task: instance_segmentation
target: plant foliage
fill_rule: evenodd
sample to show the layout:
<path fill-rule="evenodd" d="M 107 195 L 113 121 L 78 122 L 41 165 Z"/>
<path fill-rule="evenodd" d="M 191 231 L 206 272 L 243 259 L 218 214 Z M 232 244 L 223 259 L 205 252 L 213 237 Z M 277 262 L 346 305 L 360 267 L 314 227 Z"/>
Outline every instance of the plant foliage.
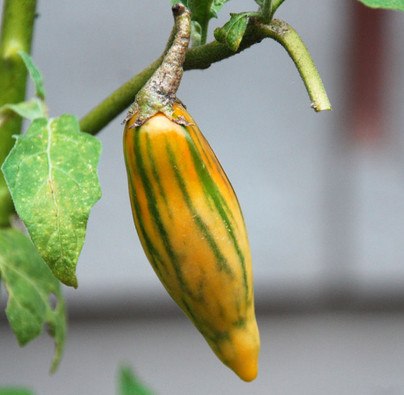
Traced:
<path fill-rule="evenodd" d="M 24 345 L 38 336 L 42 332 L 44 325 L 48 325 L 49 333 L 54 339 L 56 347 L 51 369 L 55 370 L 60 360 L 64 346 L 66 327 L 66 313 L 59 282 L 53 275 L 27 236 L 15 229 L 0 230 L 0 276 L 8 295 L 8 301 L 6 309 L 6 314 L 12 329 L 20 345 Z"/>
<path fill-rule="evenodd" d="M 84 241 L 88 217 L 91 209 L 101 196 L 101 192 L 97 172 L 97 167 L 101 151 L 101 142 L 94 137 L 80 131 L 77 118 L 71 115 L 63 115 L 57 118 L 48 118 L 44 102 L 45 91 L 40 73 L 27 53 L 20 53 L 35 85 L 37 97 L 29 101 L 3 107 L 33 121 L 26 134 L 16 137 L 16 142 L 1 167 L 17 213 L 27 228 L 34 243 L 42 257 L 58 279 L 67 285 L 77 287 L 77 280 L 75 270 Z"/>
<path fill-rule="evenodd" d="M 404 11 L 404 0 L 357 0 L 369 7 L 376 8 L 380 8 L 396 10 Z"/>

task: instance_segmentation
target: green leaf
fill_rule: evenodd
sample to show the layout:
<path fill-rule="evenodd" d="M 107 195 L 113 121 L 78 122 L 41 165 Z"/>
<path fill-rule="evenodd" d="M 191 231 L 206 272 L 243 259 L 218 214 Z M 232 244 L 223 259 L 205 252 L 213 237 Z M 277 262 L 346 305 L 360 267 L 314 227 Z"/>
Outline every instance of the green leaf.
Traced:
<path fill-rule="evenodd" d="M 248 18 L 252 13 L 240 13 L 238 14 L 230 14 L 231 18 L 223 27 L 215 29 L 214 34 L 217 41 L 227 45 L 233 52 L 237 51 L 246 30 Z"/>
<path fill-rule="evenodd" d="M 211 16 L 216 18 L 218 17 L 218 13 L 226 2 L 231 1 L 229 0 L 213 0 L 211 6 L 211 8 L 210 12 Z"/>
<path fill-rule="evenodd" d="M 35 86 L 36 92 L 36 96 L 41 99 L 45 101 L 45 92 L 42 75 L 41 74 L 38 69 L 33 62 L 32 58 L 25 52 L 23 51 L 19 51 L 19 54 L 24 62 L 26 67 Z"/>
<path fill-rule="evenodd" d="M 4 387 L 0 388 L 0 395 L 33 395 L 35 394 L 31 391 L 25 389 L 13 387 Z"/>
<path fill-rule="evenodd" d="M 32 100 L 19 103 L 15 104 L 7 104 L 1 107 L 0 108 L 0 112 L 12 111 L 24 118 L 32 121 L 37 118 L 42 118 L 46 117 L 46 109 L 42 101 L 36 99 L 32 99 Z"/>
<path fill-rule="evenodd" d="M 0 230 L 0 275 L 8 294 L 8 300 L 6 314 L 12 329 L 22 347 L 40 334 L 45 324 L 48 324 L 50 335 L 55 339 L 55 352 L 51 368 L 52 372 L 56 369 L 60 361 L 64 346 L 66 327 L 66 312 L 59 282 L 53 275 L 27 236 L 15 229 Z M 56 301 L 56 307 L 52 303 Z"/>
<path fill-rule="evenodd" d="M 26 226 L 37 249 L 56 277 L 67 285 L 78 287 L 75 272 L 78 259 L 84 242 L 88 217 L 91 209 L 101 196 L 101 192 L 97 172 L 97 167 L 101 150 L 101 143 L 93 136 L 80 132 L 77 118 L 70 115 L 64 115 L 59 118 L 51 119 L 38 118 L 33 121 L 25 135 L 19 136 L 3 165 L 2 169 L 18 214 Z"/>
<path fill-rule="evenodd" d="M 119 373 L 119 377 L 120 395 L 153 395 L 153 393 L 142 384 L 134 375 L 131 369 L 125 366 L 126 367 L 121 367 Z"/>
<path fill-rule="evenodd" d="M 397 10 L 404 11 L 404 0 L 358 0 L 367 6 L 369 7 L 376 8 L 380 8 Z"/>

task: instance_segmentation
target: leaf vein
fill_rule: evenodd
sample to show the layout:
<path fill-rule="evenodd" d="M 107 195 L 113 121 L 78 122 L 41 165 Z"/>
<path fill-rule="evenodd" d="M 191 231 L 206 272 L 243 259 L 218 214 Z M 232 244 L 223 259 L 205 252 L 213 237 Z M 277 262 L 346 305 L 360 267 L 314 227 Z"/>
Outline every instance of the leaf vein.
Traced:
<path fill-rule="evenodd" d="M 9 271 L 12 271 L 16 273 L 21 278 L 26 281 L 26 283 L 30 284 L 42 300 L 43 301 L 46 306 L 47 304 L 47 299 L 45 299 L 41 293 L 37 291 L 35 283 L 26 275 L 21 271 L 14 267 L 10 265 L 9 265 L 5 262 L 3 267 L 7 267 Z M 19 300 L 15 295 L 11 288 L 7 288 L 8 294 L 9 292 L 9 297 L 10 297 L 14 296 L 14 300 L 18 301 Z M 22 306 L 27 310 L 29 309 L 25 307 L 24 307 L 19 301 L 18 303 Z"/>
<path fill-rule="evenodd" d="M 54 188 L 52 170 L 53 168 L 51 156 L 51 148 L 52 128 L 50 127 L 51 123 L 51 121 L 49 121 L 47 125 L 48 135 L 47 154 L 48 158 L 49 170 L 48 176 L 50 184 L 52 194 L 53 202 L 55 206 L 56 212 L 56 225 L 57 229 L 56 229 L 58 236 L 59 246 L 62 247 L 62 244 L 60 236 L 60 212 L 59 207 L 56 196 L 56 192 Z M 61 248 L 60 247 L 61 255 L 63 254 L 61 250 L 63 249 Z"/>

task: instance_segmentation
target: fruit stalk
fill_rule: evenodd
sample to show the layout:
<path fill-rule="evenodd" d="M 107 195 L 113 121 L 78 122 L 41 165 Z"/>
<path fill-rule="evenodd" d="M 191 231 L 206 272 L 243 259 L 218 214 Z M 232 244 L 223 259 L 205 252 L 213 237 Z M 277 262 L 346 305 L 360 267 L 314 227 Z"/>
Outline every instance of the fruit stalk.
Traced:
<path fill-rule="evenodd" d="M 176 23 L 176 33 L 172 44 L 165 56 L 162 63 L 141 90 L 137 94 L 135 102 L 131 107 L 124 121 L 127 122 L 137 111 L 138 115 L 133 127 L 140 126 L 149 118 L 159 112 L 163 112 L 166 116 L 171 117 L 173 112 L 172 106 L 176 99 L 176 94 L 182 78 L 183 72 L 183 65 L 190 39 L 191 28 L 190 27 L 190 12 L 180 3 L 172 7 L 173 13 Z"/>

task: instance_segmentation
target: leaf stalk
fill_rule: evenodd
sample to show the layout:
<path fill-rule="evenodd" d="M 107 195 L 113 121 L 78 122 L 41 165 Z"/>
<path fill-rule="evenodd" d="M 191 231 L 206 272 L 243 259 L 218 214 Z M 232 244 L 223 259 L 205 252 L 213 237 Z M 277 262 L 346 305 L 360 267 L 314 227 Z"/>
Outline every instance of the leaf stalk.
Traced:
<path fill-rule="evenodd" d="M 166 53 L 162 63 L 147 82 L 137 94 L 135 102 L 131 107 L 125 119 L 126 122 L 137 112 L 137 116 L 134 125 L 139 126 L 145 122 L 152 116 L 159 112 L 163 113 L 170 118 L 174 110 L 172 106 L 176 99 L 176 94 L 182 78 L 183 72 L 182 66 L 184 62 L 191 35 L 191 21 L 190 12 L 180 3 L 173 6 L 172 10 L 175 19 L 176 33 L 172 44 Z"/>

